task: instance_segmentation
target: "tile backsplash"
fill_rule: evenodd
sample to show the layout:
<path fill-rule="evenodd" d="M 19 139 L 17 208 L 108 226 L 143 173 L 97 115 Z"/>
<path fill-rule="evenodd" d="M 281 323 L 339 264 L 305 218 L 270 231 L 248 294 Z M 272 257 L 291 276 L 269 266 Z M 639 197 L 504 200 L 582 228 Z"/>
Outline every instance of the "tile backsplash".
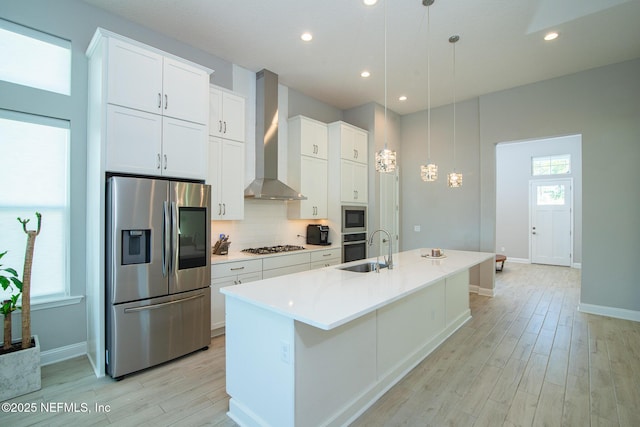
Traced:
<path fill-rule="evenodd" d="M 283 201 L 277 201 L 245 199 L 245 211 L 244 220 L 234 221 L 211 221 L 212 245 L 218 238 L 219 234 L 223 233 L 230 236 L 230 251 L 236 252 L 246 248 L 268 246 L 283 244 L 298 245 L 306 245 L 306 225 L 312 223 L 320 223 L 324 224 L 328 223 L 322 220 L 287 220 L 287 204 Z"/>

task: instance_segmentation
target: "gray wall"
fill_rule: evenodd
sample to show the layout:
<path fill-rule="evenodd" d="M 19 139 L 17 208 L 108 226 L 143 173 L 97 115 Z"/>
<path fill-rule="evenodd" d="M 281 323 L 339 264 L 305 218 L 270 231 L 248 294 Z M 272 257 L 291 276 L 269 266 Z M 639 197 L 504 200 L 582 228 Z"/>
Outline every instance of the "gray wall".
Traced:
<path fill-rule="evenodd" d="M 581 263 L 582 255 L 582 171 L 581 138 L 580 134 L 539 140 L 498 144 L 496 148 L 496 251 L 509 257 L 530 260 L 530 231 L 529 227 L 530 211 L 530 181 L 560 178 L 573 178 L 573 210 L 574 226 L 572 263 Z M 532 177 L 531 170 L 532 157 L 558 155 L 569 154 L 571 158 L 571 173 L 560 176 L 546 176 Z"/>
<path fill-rule="evenodd" d="M 492 250 L 495 246 L 495 144 L 501 142 L 570 134 L 582 134 L 583 200 L 583 225 L 581 302 L 589 304 L 640 311 L 640 296 L 638 276 L 634 268 L 640 253 L 640 193 L 637 189 L 638 178 L 637 169 L 640 157 L 640 59 L 625 62 L 492 94 L 480 98 L 482 156 L 482 249 Z M 603 258 L 603 251 L 612 252 L 615 256 Z"/>
<path fill-rule="evenodd" d="M 447 185 L 447 174 L 454 170 L 453 148 L 453 109 L 451 105 L 433 109 L 431 115 L 431 160 L 438 165 L 438 181 L 429 183 L 421 180 L 419 167 L 427 162 L 427 111 L 401 116 L 402 142 L 401 185 L 401 244 L 403 250 L 425 247 L 439 247 L 463 250 L 480 250 L 479 222 L 480 218 L 480 189 L 479 134 L 479 111 L 477 98 L 456 104 L 456 154 L 455 169 L 463 174 L 463 187 L 451 190 Z M 421 227 L 419 232 L 414 231 L 415 226 Z"/>
<path fill-rule="evenodd" d="M 87 62 L 85 51 L 97 27 L 99 26 L 201 64 L 215 70 L 213 82 L 223 87 L 232 88 L 232 64 L 228 62 L 161 35 L 153 31 L 81 2 L 73 0 L 58 0 L 54 2 L 43 0 L 3 0 L 0 6 L 0 18 L 43 31 L 71 41 L 72 45 L 72 76 L 71 97 L 63 96 L 0 81 L 0 108 L 33 113 L 71 121 L 70 178 L 70 220 L 71 224 L 70 247 L 70 295 L 85 295 L 85 250 L 86 154 Z M 86 310 L 84 301 L 78 304 L 46 309 L 36 309 L 32 314 L 32 328 L 34 334 L 38 334 L 43 351 L 68 345 L 80 343 L 86 340 Z M 42 70 L 46 73 L 46 63 Z"/>
<path fill-rule="evenodd" d="M 440 167 L 440 182 L 431 186 L 420 181 L 417 167 L 426 160 L 426 112 L 421 112 L 402 117 L 402 191 L 404 200 L 402 210 L 404 249 L 427 246 L 473 249 L 494 252 L 496 247 L 496 144 L 503 142 L 544 138 L 561 135 L 582 134 L 582 276 L 581 303 L 640 311 L 639 281 L 635 267 L 640 251 L 640 193 L 637 189 L 640 150 L 640 59 L 629 61 L 487 95 L 458 105 L 458 169 L 464 173 L 464 185 L 460 192 L 444 188 L 444 175 L 451 168 L 450 129 L 451 106 L 434 109 L 432 113 L 432 158 Z M 423 232 L 413 232 L 413 225 L 421 225 Z"/>

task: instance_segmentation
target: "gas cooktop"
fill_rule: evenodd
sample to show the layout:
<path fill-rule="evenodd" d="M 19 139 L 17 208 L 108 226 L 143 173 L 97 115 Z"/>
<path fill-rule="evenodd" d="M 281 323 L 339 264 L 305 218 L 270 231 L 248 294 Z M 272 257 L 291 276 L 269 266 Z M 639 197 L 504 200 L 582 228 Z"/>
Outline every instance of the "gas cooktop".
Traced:
<path fill-rule="evenodd" d="M 253 254 L 271 254 L 276 253 L 296 251 L 300 250 L 304 250 L 305 248 L 301 246 L 291 245 L 278 245 L 274 246 L 243 249 L 242 252 Z"/>

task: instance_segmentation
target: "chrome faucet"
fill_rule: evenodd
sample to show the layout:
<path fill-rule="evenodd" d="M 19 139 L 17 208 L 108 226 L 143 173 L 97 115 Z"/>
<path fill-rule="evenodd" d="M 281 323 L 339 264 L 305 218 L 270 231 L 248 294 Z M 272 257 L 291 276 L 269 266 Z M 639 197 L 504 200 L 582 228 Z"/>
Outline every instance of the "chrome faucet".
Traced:
<path fill-rule="evenodd" d="M 369 241 L 369 246 L 373 246 L 373 239 L 376 233 L 379 232 L 383 232 L 387 235 L 389 243 L 388 247 L 389 249 L 388 254 L 388 258 L 389 259 L 385 258 L 385 262 L 387 263 L 389 269 L 393 269 L 392 250 L 392 240 L 390 234 L 386 230 L 382 229 L 378 229 L 373 232 L 370 236 Z M 379 267 L 380 266 L 376 267 L 377 272 L 379 272 Z M 375 265 L 378 265 L 377 261 Z"/>

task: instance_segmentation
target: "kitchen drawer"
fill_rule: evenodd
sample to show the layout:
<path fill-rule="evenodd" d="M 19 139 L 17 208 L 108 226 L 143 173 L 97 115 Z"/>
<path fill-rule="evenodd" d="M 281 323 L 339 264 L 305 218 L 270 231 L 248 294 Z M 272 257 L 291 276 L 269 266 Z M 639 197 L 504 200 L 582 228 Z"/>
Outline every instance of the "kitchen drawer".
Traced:
<path fill-rule="evenodd" d="M 311 252 L 311 262 L 313 263 L 317 261 L 323 261 L 330 260 L 334 258 L 341 258 L 341 248 L 333 248 L 329 249 Z"/>
<path fill-rule="evenodd" d="M 310 270 L 312 270 L 326 267 L 340 264 L 341 260 L 338 258 L 331 258 L 325 260 L 312 262 L 310 265 Z"/>
<path fill-rule="evenodd" d="M 286 275 L 309 270 L 309 262 L 307 261 L 306 263 L 300 264 L 284 267 L 277 268 L 263 271 L 263 275 L 262 278 L 265 279 Z"/>
<path fill-rule="evenodd" d="M 216 279 L 221 277 L 232 276 L 249 273 L 262 272 L 262 259 L 256 259 L 254 260 L 248 260 L 227 262 L 218 264 L 213 264 L 211 267 L 212 278 Z"/>
<path fill-rule="evenodd" d="M 277 268 L 293 266 L 301 264 L 307 264 L 307 270 L 310 262 L 310 256 L 308 252 L 298 252 L 296 253 L 279 256 L 275 256 L 269 257 L 263 259 L 263 272 L 269 270 Z"/>

